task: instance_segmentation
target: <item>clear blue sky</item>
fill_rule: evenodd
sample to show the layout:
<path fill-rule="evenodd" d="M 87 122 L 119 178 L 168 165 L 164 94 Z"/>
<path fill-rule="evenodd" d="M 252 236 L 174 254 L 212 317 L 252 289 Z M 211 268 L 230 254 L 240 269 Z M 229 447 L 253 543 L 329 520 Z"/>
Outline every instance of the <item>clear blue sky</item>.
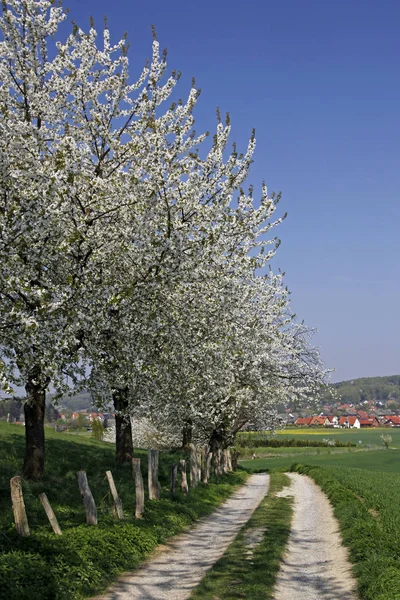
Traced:
<path fill-rule="evenodd" d="M 270 190 L 283 191 L 282 208 L 290 214 L 278 233 L 283 241 L 275 262 L 286 274 L 287 284 L 292 291 L 292 309 L 310 325 L 318 329 L 316 340 L 326 365 L 336 368 L 333 381 L 365 376 L 386 375 L 400 373 L 400 281 L 399 277 L 400 171 L 400 3 L 395 0 L 251 0 L 221 0 L 194 2 L 183 0 L 137 2 L 133 0 L 67 0 L 73 19 L 86 26 L 91 14 L 101 29 L 103 15 L 107 13 L 112 37 L 116 40 L 126 29 L 131 43 L 130 57 L 135 75 L 151 50 L 150 24 L 155 24 L 160 44 L 169 50 L 169 67 L 184 71 L 180 87 L 183 97 L 193 75 L 202 92 L 197 113 L 198 130 L 214 128 L 216 106 L 231 113 L 234 138 L 242 148 L 253 126 L 257 132 L 257 150 L 251 181 L 258 185 L 264 177 Z"/>

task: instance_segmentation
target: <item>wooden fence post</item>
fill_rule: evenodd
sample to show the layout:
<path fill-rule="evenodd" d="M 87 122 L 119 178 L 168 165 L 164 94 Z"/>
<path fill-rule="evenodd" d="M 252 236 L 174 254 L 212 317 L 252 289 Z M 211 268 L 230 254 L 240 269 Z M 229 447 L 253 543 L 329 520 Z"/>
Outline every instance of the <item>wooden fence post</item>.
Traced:
<path fill-rule="evenodd" d="M 179 463 L 179 470 L 181 474 L 181 489 L 186 496 L 188 493 L 188 487 L 186 469 L 186 462 L 183 458 Z"/>
<path fill-rule="evenodd" d="M 30 533 L 24 502 L 22 488 L 22 481 L 20 476 L 14 476 L 10 481 L 11 495 L 14 517 L 16 528 L 18 534 L 24 537 L 28 537 Z"/>
<path fill-rule="evenodd" d="M 213 454 L 210 450 L 208 453 L 207 459 L 206 472 L 206 479 L 205 483 L 208 483 L 209 477 L 210 479 L 211 469 L 211 464 L 213 456 Z"/>
<path fill-rule="evenodd" d="M 197 450 L 194 444 L 190 444 L 189 446 L 190 452 L 190 483 L 192 488 L 196 487 L 198 484 L 198 461 Z"/>
<path fill-rule="evenodd" d="M 155 499 L 156 500 L 160 500 L 160 485 L 158 481 L 158 472 L 159 454 L 158 450 L 152 450 L 148 449 L 148 481 L 149 499 L 151 500 Z"/>
<path fill-rule="evenodd" d="M 228 471 L 227 453 L 227 449 L 223 448 L 221 452 L 221 466 L 222 474 L 226 474 Z"/>
<path fill-rule="evenodd" d="M 97 510 L 94 499 L 88 484 L 86 472 L 82 470 L 77 473 L 79 489 L 85 507 L 86 515 L 86 520 L 87 524 L 93 525 L 97 525 Z"/>
<path fill-rule="evenodd" d="M 233 449 L 231 456 L 232 470 L 236 471 L 238 464 L 239 452 L 235 449 Z"/>
<path fill-rule="evenodd" d="M 143 479 L 141 471 L 140 460 L 139 458 L 132 458 L 132 467 L 135 483 L 135 495 L 136 499 L 135 518 L 141 518 L 144 512 L 144 486 Z"/>
<path fill-rule="evenodd" d="M 196 449 L 197 462 L 196 465 L 196 472 L 197 484 L 200 484 L 201 482 L 202 461 L 202 450 L 200 449 Z"/>
<path fill-rule="evenodd" d="M 207 445 L 203 445 L 201 448 L 201 481 L 204 482 L 207 459 L 207 449 L 208 449 Z"/>
<path fill-rule="evenodd" d="M 177 482 L 178 465 L 174 463 L 171 467 L 171 473 L 170 490 L 170 494 L 172 498 L 175 494 L 176 480 Z"/>
<path fill-rule="evenodd" d="M 214 454 L 214 455 L 215 475 L 218 476 L 222 475 L 222 451 L 219 447 Z"/>
<path fill-rule="evenodd" d="M 63 535 L 54 512 L 47 497 L 45 493 L 41 493 L 39 496 L 40 499 L 47 516 L 52 527 L 53 531 L 56 535 Z"/>
<path fill-rule="evenodd" d="M 115 511 L 119 519 L 124 519 L 124 515 L 122 505 L 122 503 L 118 495 L 114 480 L 113 479 L 112 472 L 110 471 L 106 471 L 106 475 L 109 485 L 112 496 L 113 496 L 114 504 Z"/>
<path fill-rule="evenodd" d="M 208 445 L 204 445 L 202 448 L 202 464 L 201 479 L 204 484 L 207 484 L 210 476 L 210 468 L 211 464 L 212 454 Z"/>
<path fill-rule="evenodd" d="M 227 470 L 228 472 L 232 472 L 233 470 L 232 464 L 232 460 L 231 449 L 229 448 L 227 448 Z"/>

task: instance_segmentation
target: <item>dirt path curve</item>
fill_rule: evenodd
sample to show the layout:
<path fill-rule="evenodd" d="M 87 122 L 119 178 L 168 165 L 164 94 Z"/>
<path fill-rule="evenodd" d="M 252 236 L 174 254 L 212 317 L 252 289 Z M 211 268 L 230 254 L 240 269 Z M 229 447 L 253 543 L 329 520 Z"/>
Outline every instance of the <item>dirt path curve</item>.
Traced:
<path fill-rule="evenodd" d="M 333 510 L 327 497 L 310 477 L 290 472 L 291 486 L 282 491 L 279 495 L 294 495 L 294 514 L 288 548 L 278 576 L 275 591 L 275 600 L 354 600 L 358 597 L 354 593 L 356 583 L 350 571 L 351 567 L 347 557 L 346 549 L 342 546 L 338 523 L 333 514 Z"/>
<path fill-rule="evenodd" d="M 265 474 L 257 474 L 251 476 L 246 483 L 228 500 L 210 516 L 201 520 L 199 524 L 187 533 L 175 537 L 165 550 L 146 563 L 137 571 L 120 579 L 106 595 L 98 596 L 96 600 L 186 600 L 194 588 L 198 585 L 208 569 L 221 557 L 240 529 L 245 524 L 268 491 L 269 483 L 269 476 Z"/>

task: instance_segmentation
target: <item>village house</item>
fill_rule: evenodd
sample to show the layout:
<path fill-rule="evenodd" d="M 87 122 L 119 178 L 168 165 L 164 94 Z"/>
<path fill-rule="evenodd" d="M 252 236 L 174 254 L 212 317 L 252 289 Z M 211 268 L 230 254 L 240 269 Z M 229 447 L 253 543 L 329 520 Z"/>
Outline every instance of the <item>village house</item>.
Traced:
<path fill-rule="evenodd" d="M 322 415 L 318 416 L 313 416 L 309 425 L 310 426 L 325 426 L 325 427 L 329 425 L 329 421 L 327 417 L 325 416 L 320 416 Z"/>
<path fill-rule="evenodd" d="M 385 420 L 384 425 L 390 427 L 400 427 L 400 416 L 394 415 L 390 416 L 388 416 Z"/>
<path fill-rule="evenodd" d="M 312 418 L 313 417 L 300 417 L 295 421 L 295 425 L 298 426 L 309 426 L 311 422 Z"/>
<path fill-rule="evenodd" d="M 360 428 L 360 422 L 357 416 L 343 416 L 339 418 L 339 426 L 343 428 Z"/>

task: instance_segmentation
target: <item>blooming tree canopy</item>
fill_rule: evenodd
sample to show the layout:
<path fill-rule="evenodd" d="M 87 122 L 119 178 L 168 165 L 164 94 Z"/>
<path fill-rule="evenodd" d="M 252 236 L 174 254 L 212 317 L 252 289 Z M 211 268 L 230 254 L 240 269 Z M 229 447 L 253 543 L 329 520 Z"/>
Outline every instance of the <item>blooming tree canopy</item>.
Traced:
<path fill-rule="evenodd" d="M 135 82 L 130 80 L 126 38 L 112 45 L 106 23 L 100 37 L 92 22 L 87 33 L 74 23 L 71 33 L 61 41 L 60 27 L 67 13 L 51 0 L 3 0 L 0 24 L 0 246 L 2 258 L 0 266 L 0 373 L 2 387 L 23 383 L 27 391 L 25 414 L 27 437 L 24 472 L 27 477 L 41 478 L 44 466 L 44 398 L 50 382 L 62 392 L 68 376 L 85 378 L 89 372 L 91 387 L 110 393 L 121 418 L 134 412 L 174 420 L 180 428 L 194 424 L 197 433 L 210 438 L 222 429 L 228 437 L 255 415 L 262 421 L 281 397 L 314 392 L 322 383 L 324 372 L 314 351 L 309 350 L 307 328 L 292 321 L 281 275 L 262 275 L 280 243 L 269 232 L 283 219 L 274 216 L 279 196 L 269 196 L 265 184 L 259 199 L 243 189 L 255 150 L 254 132 L 243 155 L 228 146 L 231 124 L 219 118 L 214 136 L 195 133 L 193 113 L 200 95 L 194 81 L 186 99 L 174 101 L 179 73 L 167 74 L 166 55 L 154 38 L 152 57 Z"/>

